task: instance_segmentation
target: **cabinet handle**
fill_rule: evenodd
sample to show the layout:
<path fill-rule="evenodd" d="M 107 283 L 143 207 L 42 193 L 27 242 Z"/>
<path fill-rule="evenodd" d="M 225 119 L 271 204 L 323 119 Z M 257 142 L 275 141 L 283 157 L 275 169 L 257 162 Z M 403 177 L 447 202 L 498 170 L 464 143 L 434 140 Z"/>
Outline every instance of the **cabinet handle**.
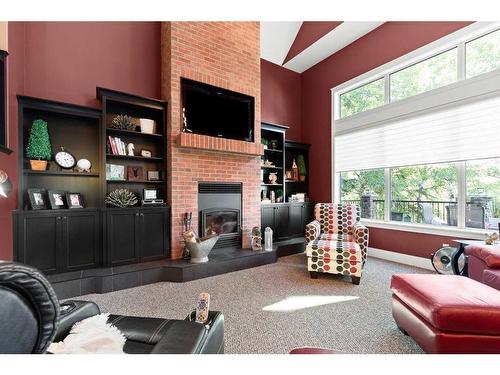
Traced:
<path fill-rule="evenodd" d="M 139 213 L 136 213 L 135 216 L 138 217 L 139 215 Z"/>
<path fill-rule="evenodd" d="M 145 215 L 142 213 L 140 213 L 141 218 L 143 216 Z"/>
<path fill-rule="evenodd" d="M 61 217 L 59 216 L 55 219 L 57 220 L 61 220 Z"/>

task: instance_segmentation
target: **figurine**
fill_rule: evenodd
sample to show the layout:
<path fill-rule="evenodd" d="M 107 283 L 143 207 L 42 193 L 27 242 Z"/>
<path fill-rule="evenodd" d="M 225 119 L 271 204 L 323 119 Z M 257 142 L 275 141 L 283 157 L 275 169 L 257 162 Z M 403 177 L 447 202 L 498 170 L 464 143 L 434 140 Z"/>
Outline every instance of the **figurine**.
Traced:
<path fill-rule="evenodd" d="M 499 237 L 497 233 L 492 233 L 491 235 L 487 235 L 486 239 L 485 240 L 485 244 L 490 245 L 492 245 Z"/>
<path fill-rule="evenodd" d="M 130 156 L 135 156 L 134 151 L 135 147 L 133 143 L 128 143 L 127 146 L 127 155 Z"/>

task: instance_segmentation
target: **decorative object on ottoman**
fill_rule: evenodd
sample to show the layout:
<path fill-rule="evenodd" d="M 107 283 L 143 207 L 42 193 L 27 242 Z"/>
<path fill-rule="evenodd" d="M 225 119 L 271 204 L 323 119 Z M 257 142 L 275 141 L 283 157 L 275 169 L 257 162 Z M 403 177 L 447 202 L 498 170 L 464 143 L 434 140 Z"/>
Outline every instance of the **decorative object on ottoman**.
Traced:
<path fill-rule="evenodd" d="M 139 119 L 140 125 L 141 133 L 152 134 L 154 134 L 155 128 L 155 122 L 154 120 L 141 118 L 140 121 Z"/>
<path fill-rule="evenodd" d="M 490 245 L 491 245 L 499 238 L 498 234 L 494 232 L 495 233 L 493 233 L 489 235 L 488 234 L 486 235 L 485 244 Z"/>
<path fill-rule="evenodd" d="M 306 251 L 309 272 L 312 278 L 316 278 L 318 273 L 326 273 L 347 275 L 351 276 L 353 284 L 359 284 L 365 262 L 366 262 L 368 242 L 368 229 L 360 223 L 360 213 L 358 205 L 348 204 L 318 203 L 315 207 L 315 220 L 306 226 L 306 238 L 307 242 Z"/>
<path fill-rule="evenodd" d="M 261 251 L 262 249 L 262 237 L 260 227 L 256 226 L 252 228 L 251 237 L 251 247 L 253 251 Z"/>
<path fill-rule="evenodd" d="M 113 119 L 111 123 L 111 128 L 121 130 L 131 131 L 135 131 L 136 125 L 135 121 L 134 120 L 131 116 L 125 115 L 118 115 L 113 118 Z"/>
<path fill-rule="evenodd" d="M 469 278 L 456 275 L 394 274 L 391 281 L 392 297 L 392 314 L 399 329 L 404 333 L 412 337 L 419 346 L 427 353 L 455 354 L 490 353 L 500 353 L 500 292 Z"/>
<path fill-rule="evenodd" d="M 30 132 L 28 143 L 26 150 L 26 156 L 30 159 L 30 163 L 32 170 L 43 171 L 47 169 L 47 161 L 52 160 L 52 148 L 48 131 L 48 123 L 40 119 L 39 119 L 33 122 Z"/>
<path fill-rule="evenodd" d="M 76 170 L 79 172 L 85 172 L 90 173 L 91 171 L 92 164 L 91 163 L 88 159 L 83 159 L 85 158 L 78 160 L 76 167 Z"/>
<path fill-rule="evenodd" d="M 108 194 L 106 198 L 106 203 L 112 206 L 123 208 L 129 207 L 137 205 L 138 201 L 137 196 L 128 189 L 115 189 Z"/>
<path fill-rule="evenodd" d="M 220 235 L 212 234 L 201 238 L 197 238 L 193 230 L 189 230 L 183 233 L 185 245 L 189 250 L 191 256 L 190 261 L 192 263 L 203 263 L 208 262 L 208 256 L 213 247 L 216 243 Z"/>
<path fill-rule="evenodd" d="M 301 181 L 305 181 L 307 173 L 307 171 L 304 156 L 301 154 L 297 156 L 297 163 L 299 179 Z"/>
<path fill-rule="evenodd" d="M 265 251 L 272 251 L 273 249 L 273 232 L 271 228 L 270 227 L 266 227 L 265 230 Z"/>

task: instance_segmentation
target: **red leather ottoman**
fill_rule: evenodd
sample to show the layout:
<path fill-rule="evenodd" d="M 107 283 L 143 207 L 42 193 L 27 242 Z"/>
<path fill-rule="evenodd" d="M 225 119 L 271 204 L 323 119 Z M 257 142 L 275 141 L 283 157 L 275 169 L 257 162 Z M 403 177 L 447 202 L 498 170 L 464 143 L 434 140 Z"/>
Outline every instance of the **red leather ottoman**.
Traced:
<path fill-rule="evenodd" d="M 500 353 L 500 292 L 481 283 L 465 277 L 453 275 L 394 274 L 391 281 L 392 296 L 392 314 L 399 328 L 406 334 L 410 335 L 426 353 Z"/>

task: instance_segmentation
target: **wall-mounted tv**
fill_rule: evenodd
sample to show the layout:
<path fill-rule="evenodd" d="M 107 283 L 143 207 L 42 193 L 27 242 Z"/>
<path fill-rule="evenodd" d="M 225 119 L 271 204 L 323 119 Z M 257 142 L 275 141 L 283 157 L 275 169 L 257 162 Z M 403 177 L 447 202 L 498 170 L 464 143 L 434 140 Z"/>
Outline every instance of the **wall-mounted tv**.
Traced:
<path fill-rule="evenodd" d="M 254 110 L 255 102 L 254 97 L 213 86 L 184 78 L 181 78 L 181 83 L 182 105 L 185 117 L 185 124 L 181 124 L 183 131 L 210 136 L 254 142 Z"/>

